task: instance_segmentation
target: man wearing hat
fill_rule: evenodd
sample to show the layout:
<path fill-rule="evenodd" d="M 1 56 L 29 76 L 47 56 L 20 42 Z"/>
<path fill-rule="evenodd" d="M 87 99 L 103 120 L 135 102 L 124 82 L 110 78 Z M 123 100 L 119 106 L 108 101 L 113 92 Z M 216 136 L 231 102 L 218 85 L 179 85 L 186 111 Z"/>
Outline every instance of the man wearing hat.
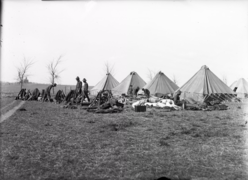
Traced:
<path fill-rule="evenodd" d="M 45 91 L 45 94 L 43 98 L 43 102 L 47 100 L 50 102 L 51 101 L 51 97 L 50 92 L 53 87 L 56 87 L 56 83 L 53 84 L 48 86 Z"/>
<path fill-rule="evenodd" d="M 89 91 L 88 90 L 88 84 L 86 79 L 85 78 L 83 79 L 84 85 L 84 94 L 83 99 L 87 98 L 88 102 L 90 102 L 90 99 L 88 95 Z"/>
<path fill-rule="evenodd" d="M 76 77 L 76 81 L 77 81 L 75 93 L 75 98 L 78 98 L 76 97 L 82 93 L 82 82 L 81 82 L 79 77 Z"/>

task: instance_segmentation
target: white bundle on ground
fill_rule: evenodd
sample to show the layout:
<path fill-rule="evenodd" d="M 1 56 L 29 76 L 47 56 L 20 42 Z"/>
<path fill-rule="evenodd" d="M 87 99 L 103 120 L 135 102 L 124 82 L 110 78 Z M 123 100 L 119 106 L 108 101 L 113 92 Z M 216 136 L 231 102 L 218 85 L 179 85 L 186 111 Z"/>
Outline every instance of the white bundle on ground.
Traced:
<path fill-rule="evenodd" d="M 148 99 L 150 103 L 156 103 L 160 101 L 161 99 L 162 101 L 162 98 L 158 98 L 158 97 L 153 96 Z"/>
<path fill-rule="evenodd" d="M 160 100 L 161 101 L 154 103 L 152 103 L 148 102 L 144 104 L 147 106 L 154 107 L 158 107 L 162 108 L 167 107 L 172 107 L 177 110 L 181 109 L 180 108 L 179 106 L 175 105 L 173 100 L 169 99 L 164 99 Z"/>
<path fill-rule="evenodd" d="M 129 102 L 128 98 L 126 98 L 121 96 L 119 97 L 118 98 L 118 102 L 119 102 L 125 105 L 129 104 Z"/>
<path fill-rule="evenodd" d="M 147 101 L 147 99 L 143 99 L 138 101 L 137 101 L 132 104 L 132 107 L 135 108 L 135 106 L 144 105 L 145 105 L 145 104 Z"/>

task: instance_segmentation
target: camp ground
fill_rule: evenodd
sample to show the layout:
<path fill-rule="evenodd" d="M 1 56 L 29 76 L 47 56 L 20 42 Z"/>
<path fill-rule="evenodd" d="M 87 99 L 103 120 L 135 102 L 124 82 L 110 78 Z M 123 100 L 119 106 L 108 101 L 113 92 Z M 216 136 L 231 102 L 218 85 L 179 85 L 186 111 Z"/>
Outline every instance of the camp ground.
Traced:
<path fill-rule="evenodd" d="M 247 23 L 248 1 L 198 1 L 194 0 L 174 1 L 127 1 L 123 0 L 107 1 L 92 0 L 88 1 L 46 1 L 34 0 L 30 1 L 2 0 L 0 4 L 1 9 L 0 38 L 1 57 L 0 90 L 0 180 L 248 180 L 248 52 L 248 28 Z"/>
<path fill-rule="evenodd" d="M 7 88 L 2 92 L 1 101 L 1 128 L 2 151 L 3 155 L 1 159 L 6 168 L 3 178 L 24 177 L 30 177 L 23 171 L 32 173 L 35 178 L 67 177 L 73 179 L 77 177 L 88 179 L 97 179 L 105 176 L 109 179 L 122 179 L 133 179 L 134 174 L 140 174 L 140 179 L 153 179 L 157 177 L 164 177 L 172 179 L 215 179 L 236 178 L 243 179 L 247 178 L 246 169 L 247 165 L 243 159 L 248 157 L 244 148 L 247 125 L 247 102 L 245 96 L 239 96 L 230 88 L 223 83 L 205 64 L 190 80 L 180 87 L 173 83 L 163 72 L 159 71 L 147 85 L 137 73 L 133 71 L 120 83 L 109 73 L 94 86 L 90 88 L 90 103 L 79 94 L 77 98 L 73 89 L 62 97 L 63 88 L 57 89 L 53 95 L 54 101 L 41 102 L 36 99 L 23 99 L 15 100 L 15 96 L 19 92 L 12 92 L 12 95 L 4 96 Z M 129 93 L 130 85 L 142 87 L 136 97 Z M 173 97 L 177 96 L 178 91 L 182 92 L 180 99 L 185 102 L 179 106 L 175 104 Z M 152 93 L 148 99 L 142 92 L 142 88 L 148 89 Z M 237 83 L 231 86 L 240 88 L 244 86 Z M 70 94 L 69 102 L 64 99 Z M 62 101 L 55 101 L 59 97 Z M 78 175 L 71 175 L 72 171 Z M 156 169 L 162 166 L 163 170 Z M 10 169 L 15 169 L 14 174 Z M 10 140 L 13 145 L 9 146 Z M 82 167 L 86 170 L 81 172 Z M 214 167 L 218 164 L 218 168 Z"/>

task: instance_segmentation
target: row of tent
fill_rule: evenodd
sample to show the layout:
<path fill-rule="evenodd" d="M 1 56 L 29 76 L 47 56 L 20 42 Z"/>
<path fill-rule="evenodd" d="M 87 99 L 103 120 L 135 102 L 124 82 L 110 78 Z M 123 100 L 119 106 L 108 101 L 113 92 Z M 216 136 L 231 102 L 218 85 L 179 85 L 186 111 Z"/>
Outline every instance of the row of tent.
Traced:
<path fill-rule="evenodd" d="M 129 89 L 130 85 L 132 85 L 133 89 L 140 88 L 138 94 L 142 94 L 144 92 L 140 89 L 144 88 L 149 90 L 151 95 L 160 96 L 174 93 L 180 90 L 182 99 L 189 97 L 198 101 L 202 101 L 207 98 L 222 99 L 229 98 L 237 95 L 237 97 L 243 98 L 248 95 L 248 84 L 246 80 L 242 78 L 235 82 L 229 87 L 222 81 L 204 64 L 197 73 L 182 86 L 180 88 L 172 81 L 162 72 L 158 72 L 154 78 L 150 82 L 146 84 L 144 80 L 135 72 L 132 72 L 120 83 L 109 73 L 98 83 L 91 89 L 91 94 L 96 95 L 99 91 L 104 90 L 111 90 L 114 95 L 127 94 Z M 236 92 L 232 91 L 236 87 Z"/>

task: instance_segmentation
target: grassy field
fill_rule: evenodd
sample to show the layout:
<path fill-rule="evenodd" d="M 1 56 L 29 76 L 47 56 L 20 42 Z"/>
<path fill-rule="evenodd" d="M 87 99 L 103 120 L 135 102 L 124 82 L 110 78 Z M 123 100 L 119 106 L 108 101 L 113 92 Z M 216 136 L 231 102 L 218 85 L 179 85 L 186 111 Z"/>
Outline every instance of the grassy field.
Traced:
<path fill-rule="evenodd" d="M 23 107 L 28 111 L 18 111 L 7 120 L 2 123 L 0 136 L 1 144 L 1 174 L 0 179 L 4 180 L 15 179 L 74 180 L 104 180 L 114 180 L 118 179 L 123 180 L 135 179 L 142 180 L 152 180 L 162 176 L 177 180 L 182 179 L 202 180 L 211 179 L 217 180 L 232 179 L 248 179 L 244 158 L 246 153 L 244 133 L 248 131 L 244 119 L 248 115 L 243 111 L 246 104 L 229 104 L 230 109 L 226 111 L 213 111 L 209 112 L 197 111 L 181 111 L 167 112 L 156 109 L 150 109 L 144 113 L 136 113 L 128 105 L 123 113 L 115 114 L 94 114 L 81 109 L 64 109 L 58 104 L 35 102 L 26 102 Z"/>

